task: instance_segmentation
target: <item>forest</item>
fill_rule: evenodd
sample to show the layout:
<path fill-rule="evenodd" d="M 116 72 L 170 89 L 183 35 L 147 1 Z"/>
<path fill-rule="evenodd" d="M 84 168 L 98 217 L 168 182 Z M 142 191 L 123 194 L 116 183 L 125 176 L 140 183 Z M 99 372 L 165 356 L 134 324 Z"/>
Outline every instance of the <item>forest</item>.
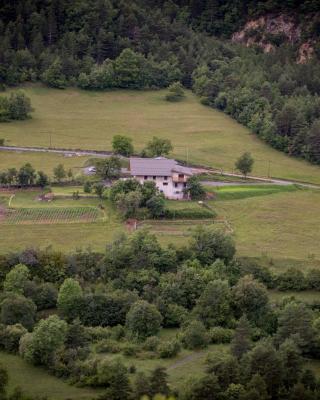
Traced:
<path fill-rule="evenodd" d="M 195 229 L 189 243 L 182 248 L 160 246 L 155 236 L 144 230 L 129 236 L 121 235 L 108 245 L 104 254 L 86 250 L 65 254 L 50 248 L 44 250 L 30 249 L 1 256 L 0 265 L 1 298 L 0 329 L 0 350 L 18 355 L 31 365 L 41 366 L 53 374 L 77 385 L 100 389 L 99 399 L 140 399 L 144 394 L 150 398 L 158 393 L 184 400 L 263 399 L 319 399 L 319 381 L 311 370 L 305 367 L 305 359 L 320 359 L 320 336 L 319 303 L 307 304 L 288 296 L 276 305 L 270 302 L 267 289 L 277 287 L 281 290 L 313 288 L 320 289 L 320 276 L 318 270 L 310 270 L 308 275 L 292 270 L 276 275 L 269 270 L 248 262 L 237 260 L 235 246 L 231 237 L 209 227 L 200 227 Z M 133 362 L 137 359 L 154 359 L 163 360 L 175 357 L 183 350 L 200 351 L 213 344 L 228 344 L 228 350 L 222 352 L 216 357 L 208 356 L 205 363 L 205 373 L 200 377 L 189 378 L 189 383 L 178 390 L 169 385 L 165 368 L 158 366 L 148 374 L 136 369 Z M 160 340 L 157 333 L 163 329 L 176 329 L 176 336 L 170 339 Z M 6 371 L 1 369 L 0 389 L 5 393 Z M 24 398 L 22 393 L 14 398 Z"/>
<path fill-rule="evenodd" d="M 56 0 L 47 2 L 30 0 L 11 3 L 3 2 L 0 8 L 0 82 L 3 88 L 40 80 L 49 86 L 62 89 L 68 86 L 78 86 L 83 89 L 105 90 L 113 88 L 127 88 L 134 89 L 167 87 L 178 80 L 199 95 L 203 104 L 222 110 L 249 128 L 272 146 L 293 156 L 302 157 L 314 163 L 320 163 L 320 112 L 319 99 L 320 85 L 319 46 L 317 41 L 320 23 L 316 16 L 319 6 L 318 1 L 269 1 L 261 3 L 256 1 L 240 2 L 216 1 L 151 1 L 137 0 L 133 2 L 101 0 L 77 1 Z M 269 39 L 276 48 L 271 54 L 264 54 L 258 46 L 248 49 L 230 42 L 230 35 L 250 17 L 270 12 L 277 13 L 291 13 L 301 22 L 306 21 L 302 40 L 314 40 L 314 57 L 306 64 L 296 64 L 297 44 L 289 44 L 283 35 L 274 35 Z M 2 100 L 0 104 L 1 114 L 7 115 L 6 102 Z"/>

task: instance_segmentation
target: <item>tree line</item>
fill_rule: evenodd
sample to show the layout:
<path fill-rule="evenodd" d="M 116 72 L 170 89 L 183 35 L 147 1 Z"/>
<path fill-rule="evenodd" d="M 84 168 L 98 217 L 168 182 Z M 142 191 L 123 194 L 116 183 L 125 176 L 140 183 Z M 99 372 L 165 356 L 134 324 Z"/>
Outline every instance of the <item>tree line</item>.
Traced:
<path fill-rule="evenodd" d="M 6 187 L 19 186 L 23 187 L 34 186 L 38 186 L 42 188 L 49 186 L 50 180 L 48 176 L 45 172 L 41 171 L 36 171 L 34 167 L 30 163 L 26 163 L 18 169 L 13 167 L 9 168 L 5 171 L 0 171 L 0 185 Z M 60 183 L 66 179 L 73 180 L 73 173 L 71 169 L 67 170 L 65 169 L 63 164 L 59 164 L 53 168 L 53 178 L 55 182 Z"/>
<path fill-rule="evenodd" d="M 158 393 L 184 400 L 231 399 L 247 400 L 256 399 L 318 399 L 320 383 L 312 371 L 305 367 L 305 359 L 320 359 L 320 325 L 317 305 L 310 306 L 293 298 L 285 298 L 277 303 L 271 303 L 266 289 L 275 281 L 269 270 L 235 257 L 236 249 L 231 237 L 211 227 L 197 227 L 193 232 L 188 244 L 181 248 L 170 245 L 166 247 L 161 246 L 155 236 L 142 229 L 130 236 L 121 235 L 108 245 L 104 253 L 98 253 L 91 250 L 79 250 L 71 254 L 64 254 L 51 248 L 42 250 L 32 249 L 0 256 L 1 303 L 0 308 L 0 349 L 21 355 L 28 363 L 46 368 L 52 373 L 79 385 L 101 388 L 100 400 L 140 399 L 144 394 L 151 398 Z M 225 351 L 209 353 L 205 366 L 205 373 L 200 377 L 189 377 L 189 381 L 178 391 L 171 388 L 166 370 L 159 366 L 147 374 L 137 370 L 134 358 L 159 359 L 175 358 L 183 348 L 190 350 L 206 349 L 210 344 L 225 344 Z M 177 335 L 164 339 L 157 335 L 162 328 L 177 328 Z M 49 317 L 42 318 L 46 310 L 51 310 Z M 118 354 L 111 360 L 103 356 Z"/>

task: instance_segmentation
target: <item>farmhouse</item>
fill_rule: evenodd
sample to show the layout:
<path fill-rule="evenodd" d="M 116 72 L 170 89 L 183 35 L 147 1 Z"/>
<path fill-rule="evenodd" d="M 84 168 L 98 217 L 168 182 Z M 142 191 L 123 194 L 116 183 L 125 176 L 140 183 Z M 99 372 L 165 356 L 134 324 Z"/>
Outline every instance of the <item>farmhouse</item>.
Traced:
<path fill-rule="evenodd" d="M 171 199 L 182 199 L 187 198 L 184 191 L 187 185 L 187 180 L 192 174 L 191 169 L 186 167 L 180 166 L 175 160 L 162 157 L 152 158 L 132 158 L 130 160 L 129 172 L 131 177 L 137 179 L 142 184 L 146 181 L 153 180 L 161 193 L 163 193 L 166 198 Z"/>

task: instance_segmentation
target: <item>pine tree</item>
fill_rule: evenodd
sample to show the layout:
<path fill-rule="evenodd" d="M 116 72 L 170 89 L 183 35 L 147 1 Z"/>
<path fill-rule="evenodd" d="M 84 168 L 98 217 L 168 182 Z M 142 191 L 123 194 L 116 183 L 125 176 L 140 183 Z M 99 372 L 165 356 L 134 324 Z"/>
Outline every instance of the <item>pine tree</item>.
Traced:
<path fill-rule="evenodd" d="M 238 323 L 237 327 L 235 331 L 234 337 L 231 343 L 231 353 L 236 357 L 239 359 L 248 351 L 249 351 L 252 345 L 251 336 L 251 327 L 249 322 L 246 316 L 244 314 L 240 319 Z"/>

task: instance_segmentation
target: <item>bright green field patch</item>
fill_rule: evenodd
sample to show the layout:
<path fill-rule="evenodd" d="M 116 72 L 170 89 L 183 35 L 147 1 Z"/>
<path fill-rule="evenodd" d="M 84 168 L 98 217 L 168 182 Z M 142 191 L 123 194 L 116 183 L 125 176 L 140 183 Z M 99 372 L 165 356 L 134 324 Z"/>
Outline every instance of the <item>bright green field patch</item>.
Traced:
<path fill-rule="evenodd" d="M 240 185 L 238 186 L 234 186 L 214 187 L 206 186 L 206 191 L 216 194 L 216 200 L 222 201 L 225 200 L 236 200 L 259 196 L 264 196 L 278 193 L 289 192 L 293 192 L 300 189 L 295 185 Z"/>
<path fill-rule="evenodd" d="M 68 208 L 60 207 L 54 207 L 52 208 L 30 208 L 8 209 L 2 222 L 4 224 L 14 225 L 25 224 L 47 224 L 87 222 L 86 223 L 94 222 L 103 217 L 102 213 L 95 207 L 72 207 Z"/>
<path fill-rule="evenodd" d="M 140 151 L 154 135 L 170 139 L 174 147 L 173 157 L 184 159 L 197 164 L 210 166 L 232 172 L 236 160 L 244 151 L 249 151 L 255 159 L 253 174 L 266 177 L 270 169 L 271 176 L 320 183 L 320 170 L 318 166 L 313 166 L 306 162 L 288 156 L 270 147 L 247 129 L 221 112 L 200 104 L 199 99 L 189 91 L 184 101 L 176 103 L 166 102 L 164 98 L 166 91 L 132 91 L 122 90 L 102 92 L 92 92 L 69 88 L 65 90 L 49 89 L 39 85 L 30 85 L 23 88 L 30 98 L 35 111 L 32 119 L 18 122 L 2 123 L 0 127 L 0 137 L 4 138 L 9 145 L 20 145 L 48 147 L 51 141 L 52 146 L 61 148 L 111 150 L 112 137 L 116 134 L 128 135 L 133 139 L 136 150 Z"/>

